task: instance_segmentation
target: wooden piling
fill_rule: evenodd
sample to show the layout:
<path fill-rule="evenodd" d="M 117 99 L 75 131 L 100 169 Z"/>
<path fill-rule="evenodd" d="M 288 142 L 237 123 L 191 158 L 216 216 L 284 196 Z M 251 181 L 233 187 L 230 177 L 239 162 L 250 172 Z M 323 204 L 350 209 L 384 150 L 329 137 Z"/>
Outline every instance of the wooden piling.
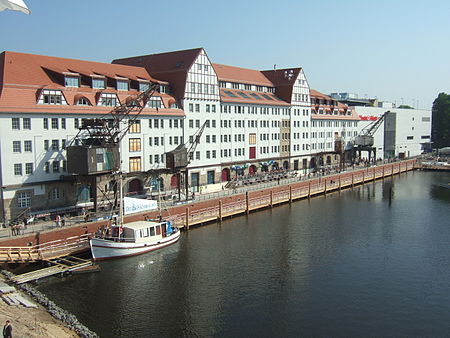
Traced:
<path fill-rule="evenodd" d="M 185 224 L 187 230 L 189 230 L 189 207 L 186 207 L 185 216 L 186 219 Z"/>
<path fill-rule="evenodd" d="M 249 193 L 250 192 L 246 191 L 246 214 L 249 214 L 250 210 L 249 205 Z"/>

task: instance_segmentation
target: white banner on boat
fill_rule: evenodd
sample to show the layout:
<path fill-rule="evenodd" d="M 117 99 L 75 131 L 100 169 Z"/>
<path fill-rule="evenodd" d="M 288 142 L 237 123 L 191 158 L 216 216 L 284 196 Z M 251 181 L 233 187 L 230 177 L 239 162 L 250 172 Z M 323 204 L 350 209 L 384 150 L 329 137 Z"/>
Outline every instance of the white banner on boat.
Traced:
<path fill-rule="evenodd" d="M 140 212 L 157 209 L 157 201 L 153 200 L 140 199 L 136 198 L 124 197 L 124 214 L 126 215 L 134 213 Z"/>

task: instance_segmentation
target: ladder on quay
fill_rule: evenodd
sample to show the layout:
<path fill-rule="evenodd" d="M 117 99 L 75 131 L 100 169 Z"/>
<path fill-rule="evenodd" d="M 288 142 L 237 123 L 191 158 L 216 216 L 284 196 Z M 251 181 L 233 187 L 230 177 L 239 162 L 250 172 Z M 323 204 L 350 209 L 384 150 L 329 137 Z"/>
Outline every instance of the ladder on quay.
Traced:
<path fill-rule="evenodd" d="M 40 269 L 11 277 L 10 280 L 17 284 L 22 284 L 31 281 L 40 279 L 59 274 L 63 274 L 72 271 L 76 270 L 93 265 L 92 261 L 73 256 L 66 256 L 64 257 L 60 257 L 48 260 L 45 261 L 49 263 L 53 265 L 52 266 Z"/>

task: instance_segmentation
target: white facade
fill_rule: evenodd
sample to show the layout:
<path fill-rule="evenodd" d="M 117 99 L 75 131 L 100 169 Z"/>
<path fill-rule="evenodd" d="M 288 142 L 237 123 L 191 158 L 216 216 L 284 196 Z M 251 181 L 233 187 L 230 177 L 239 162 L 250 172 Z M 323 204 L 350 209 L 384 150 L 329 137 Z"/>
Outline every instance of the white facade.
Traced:
<path fill-rule="evenodd" d="M 394 157 L 411 157 L 420 155 L 423 151 L 422 144 L 430 142 L 431 136 L 431 110 L 415 109 L 386 108 L 374 107 L 355 107 L 357 113 L 362 117 L 367 117 L 378 118 L 388 110 L 395 114 L 395 136 Z M 385 128 L 385 122 L 383 122 L 374 134 L 374 146 L 377 151 L 377 158 L 386 158 L 385 149 L 385 136 L 384 132 Z M 361 120 L 358 126 L 358 133 L 373 121 L 367 121 Z"/>

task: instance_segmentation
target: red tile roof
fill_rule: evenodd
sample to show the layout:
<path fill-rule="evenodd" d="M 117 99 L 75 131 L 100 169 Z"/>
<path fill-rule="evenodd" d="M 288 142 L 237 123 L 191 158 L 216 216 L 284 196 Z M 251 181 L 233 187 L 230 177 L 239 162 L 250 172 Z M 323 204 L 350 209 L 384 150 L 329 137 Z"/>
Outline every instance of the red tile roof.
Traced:
<path fill-rule="evenodd" d="M 185 87 L 188 71 L 196 59 L 203 49 L 201 48 L 196 48 L 194 49 L 185 50 L 163 53 L 139 56 L 113 60 L 112 63 L 114 64 L 131 65 L 145 68 L 151 75 L 159 79 L 170 82 L 173 94 L 179 99 L 183 98 L 185 91 Z"/>
<path fill-rule="evenodd" d="M 274 87 L 274 85 L 261 71 L 231 66 L 219 64 L 213 64 L 214 69 L 218 77 L 219 81 L 223 81 L 240 83 L 249 84 L 259 85 L 263 86 Z"/>
<path fill-rule="evenodd" d="M 282 100 L 272 93 L 262 92 L 248 91 L 233 89 L 224 88 L 220 88 L 220 93 L 221 101 L 227 103 L 237 103 L 256 104 L 260 105 L 283 106 L 291 106 L 288 102 Z"/>
<path fill-rule="evenodd" d="M 312 89 L 310 89 L 310 94 L 311 98 L 317 98 L 328 101 L 337 103 L 337 105 L 319 104 L 312 104 L 311 109 L 312 112 L 311 117 L 312 119 L 325 120 L 359 120 L 359 116 L 353 108 L 339 102 L 333 99 L 329 96 Z M 322 109 L 325 113 L 320 114 L 318 109 Z M 336 115 L 335 110 L 338 110 Z"/>
<path fill-rule="evenodd" d="M 3 52 L 0 56 L 0 100 L 0 112 L 42 112 L 77 113 L 90 113 L 97 114 L 110 111 L 112 107 L 102 107 L 96 106 L 96 98 L 101 92 L 116 93 L 122 103 L 128 96 L 134 96 L 138 94 L 137 90 L 119 91 L 114 88 L 98 89 L 91 88 L 91 84 L 87 85 L 81 79 L 81 88 L 64 87 L 64 73 L 79 74 L 89 77 L 95 74 L 99 74 L 111 78 L 126 78 L 132 80 L 140 79 L 150 81 L 159 81 L 150 76 L 144 68 L 69 59 L 29 54 L 10 52 Z M 36 104 L 42 89 L 61 90 L 66 99 L 68 105 L 58 105 Z M 80 106 L 74 105 L 77 99 L 82 96 L 89 100 L 92 106 Z M 175 101 L 171 95 L 155 93 L 155 97 L 160 95 L 167 108 L 169 101 Z M 185 115 L 180 109 L 160 109 L 158 113 L 166 112 L 170 114 Z M 143 113 L 155 113 L 156 109 L 145 108 Z"/>

